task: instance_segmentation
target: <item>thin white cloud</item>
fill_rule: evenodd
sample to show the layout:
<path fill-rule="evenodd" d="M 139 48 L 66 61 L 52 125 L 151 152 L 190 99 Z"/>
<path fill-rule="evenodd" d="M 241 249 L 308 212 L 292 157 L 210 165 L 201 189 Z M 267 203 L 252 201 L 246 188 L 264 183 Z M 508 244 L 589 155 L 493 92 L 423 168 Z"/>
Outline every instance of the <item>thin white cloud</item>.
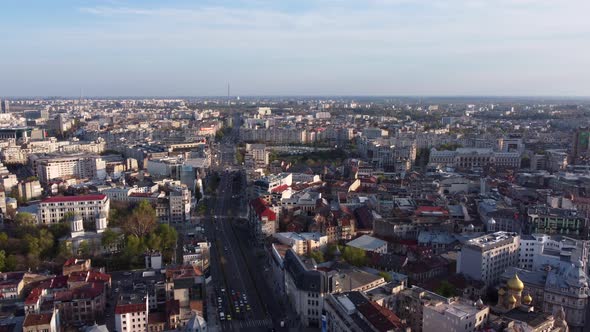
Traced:
<path fill-rule="evenodd" d="M 125 4 L 115 4 L 84 7 L 77 12 L 87 20 L 75 29 L 50 27 L 19 39 L 11 49 L 42 48 L 48 61 L 64 64 L 71 58 L 82 67 L 84 62 L 109 68 L 119 64 L 119 71 L 131 70 L 120 64 L 133 63 L 133 75 L 141 75 L 155 70 L 171 72 L 167 76 L 183 75 L 183 71 L 173 66 L 188 68 L 196 78 L 214 82 L 218 77 L 236 75 L 235 80 L 252 87 L 250 93 L 268 93 L 281 90 L 285 93 L 300 93 L 315 89 L 319 92 L 338 93 L 321 88 L 324 83 L 334 82 L 333 89 L 355 93 L 387 92 L 436 91 L 437 86 L 441 92 L 481 91 L 495 93 L 523 84 L 532 91 L 548 91 L 549 82 L 558 78 L 564 90 L 590 91 L 590 45 L 587 41 L 590 31 L 586 16 L 590 9 L 590 0 L 553 1 L 541 0 L 302 0 L 306 5 L 292 10 L 282 8 L 274 1 L 259 0 L 253 5 L 230 6 L 219 3 L 184 7 L 163 3 L 156 7 Z M 568 73 L 571 81 L 563 83 L 562 73 Z M 261 77 L 254 84 L 243 77 Z M 148 61 L 154 66 L 140 66 Z M 82 54 L 64 54 L 69 51 Z"/>

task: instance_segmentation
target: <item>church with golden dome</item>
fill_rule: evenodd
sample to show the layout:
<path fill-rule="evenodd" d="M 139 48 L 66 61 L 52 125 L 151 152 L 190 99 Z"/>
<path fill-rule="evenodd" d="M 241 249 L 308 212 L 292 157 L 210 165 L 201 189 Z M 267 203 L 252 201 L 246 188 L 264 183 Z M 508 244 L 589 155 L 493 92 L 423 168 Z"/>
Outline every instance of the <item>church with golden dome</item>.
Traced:
<path fill-rule="evenodd" d="M 535 312 L 533 295 L 525 291 L 525 285 L 516 272 L 498 290 L 498 301 L 496 305 L 491 308 L 493 313 L 490 317 L 492 324 L 496 324 L 503 331 L 510 332 L 515 331 L 540 331 L 563 332 L 569 332 L 569 328 L 565 318 L 565 314 L 559 315 L 559 311 L 555 316 L 548 313 L 544 313 L 540 310 Z"/>
<path fill-rule="evenodd" d="M 523 296 L 524 284 L 519 278 L 516 273 L 513 277 L 507 280 L 506 285 L 498 290 L 498 303 L 493 309 L 495 312 L 502 313 L 518 308 L 524 311 L 533 311 L 533 305 L 532 307 L 533 297 L 528 293 Z"/>

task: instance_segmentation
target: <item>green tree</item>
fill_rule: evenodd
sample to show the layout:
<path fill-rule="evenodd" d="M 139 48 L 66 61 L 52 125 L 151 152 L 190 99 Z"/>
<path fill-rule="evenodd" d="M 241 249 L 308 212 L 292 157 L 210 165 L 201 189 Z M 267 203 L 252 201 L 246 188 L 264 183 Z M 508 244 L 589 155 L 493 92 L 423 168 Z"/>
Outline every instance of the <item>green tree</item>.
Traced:
<path fill-rule="evenodd" d="M 319 250 L 315 250 L 310 253 L 310 257 L 314 259 L 316 263 L 322 263 L 326 260 L 324 258 L 323 252 Z"/>
<path fill-rule="evenodd" d="M 168 225 L 164 224 L 159 224 L 155 232 L 160 239 L 160 243 L 162 250 L 170 250 L 175 248 L 178 237 L 177 231 L 172 227 Z"/>
<path fill-rule="evenodd" d="M 5 249 L 8 244 L 8 236 L 5 232 L 1 232 L 0 235 L 0 247 Z"/>
<path fill-rule="evenodd" d="M 366 265 L 367 259 L 365 251 L 361 249 L 352 247 L 346 246 L 343 251 L 342 254 L 342 258 L 347 262 L 350 264 L 357 266 L 362 266 Z"/>
<path fill-rule="evenodd" d="M 439 286 L 435 291 L 438 294 L 445 297 L 451 297 L 456 295 L 456 288 L 451 284 L 447 281 L 445 280 L 441 282 Z"/>
<path fill-rule="evenodd" d="M 221 141 L 223 138 L 225 134 L 224 133 L 223 129 L 221 129 L 216 132 L 215 137 L 217 141 Z"/>
<path fill-rule="evenodd" d="M 392 281 L 392 277 L 391 274 L 388 273 L 384 271 L 380 271 L 379 273 L 378 271 L 378 275 L 384 278 L 385 281 L 388 282 Z"/>
<path fill-rule="evenodd" d="M 153 250 L 161 251 L 162 249 L 162 244 L 160 236 L 154 233 L 150 233 L 147 237 L 145 243 L 148 249 Z"/>
<path fill-rule="evenodd" d="M 236 159 L 237 163 L 241 165 L 245 160 L 245 153 L 241 152 L 243 151 L 238 150 L 236 153 Z"/>
<path fill-rule="evenodd" d="M 59 239 L 69 235 L 70 231 L 70 225 L 66 222 L 62 222 L 54 224 L 53 224 L 49 226 L 49 230 L 55 239 Z"/>
<path fill-rule="evenodd" d="M 73 257 L 72 249 L 70 245 L 67 242 L 61 241 L 58 246 L 57 253 L 57 258 L 63 261 Z"/>
<path fill-rule="evenodd" d="M 107 228 L 102 234 L 101 240 L 101 244 L 105 247 L 110 247 L 116 244 L 120 241 L 120 235 L 116 232 L 111 229 Z"/>
<path fill-rule="evenodd" d="M 7 256 L 6 258 L 6 253 L 4 250 L 0 250 L 0 271 L 2 272 L 6 272 L 6 262 Z"/>
<path fill-rule="evenodd" d="M 8 255 L 5 261 L 5 270 L 8 271 L 15 271 L 17 268 L 17 259 L 15 255 L 11 254 L 12 255 Z"/>
<path fill-rule="evenodd" d="M 54 237 L 52 233 L 48 230 L 46 229 L 41 229 L 39 232 L 39 246 L 41 250 L 41 254 L 42 254 L 44 258 L 49 256 L 54 245 Z"/>
<path fill-rule="evenodd" d="M 156 226 L 156 222 L 157 218 L 155 209 L 152 206 L 147 200 L 142 200 L 133 210 L 130 217 L 125 220 L 122 225 L 123 231 L 128 235 L 134 235 L 139 238 L 141 238 L 152 232 Z"/>
<path fill-rule="evenodd" d="M 82 257 L 86 257 L 90 256 L 91 252 L 91 248 L 90 244 L 86 241 L 82 241 L 84 242 L 81 242 L 78 248 L 78 254 Z"/>
<path fill-rule="evenodd" d="M 124 252 L 125 255 L 129 257 L 136 257 L 140 255 L 145 251 L 145 247 L 140 238 L 135 235 L 131 235 L 127 237 Z"/>
<path fill-rule="evenodd" d="M 206 212 L 207 209 L 205 204 L 199 204 L 197 208 L 197 214 L 201 216 L 203 216 Z"/>
<path fill-rule="evenodd" d="M 15 221 L 17 225 L 35 224 L 36 222 L 36 218 L 33 214 L 26 212 L 20 212 L 16 214 Z"/>
<path fill-rule="evenodd" d="M 462 145 L 458 143 L 452 142 L 453 143 L 448 143 L 442 144 L 437 147 L 437 150 L 445 150 L 454 151 L 458 148 L 461 148 L 462 146 Z"/>

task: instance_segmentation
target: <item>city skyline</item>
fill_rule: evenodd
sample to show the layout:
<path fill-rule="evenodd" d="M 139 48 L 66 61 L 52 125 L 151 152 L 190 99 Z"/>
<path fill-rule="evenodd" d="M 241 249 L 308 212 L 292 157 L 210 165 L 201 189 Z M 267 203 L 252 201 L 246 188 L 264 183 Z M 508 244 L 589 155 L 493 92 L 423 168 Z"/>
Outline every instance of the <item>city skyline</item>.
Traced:
<path fill-rule="evenodd" d="M 191 3 L 187 1 L 171 1 L 164 4 L 154 1 L 57 1 L 50 4 L 38 1 L 27 7 L 20 4 L 5 4 L 5 18 L 0 22 L 4 43 L 0 64 L 0 96 L 79 96 L 81 87 L 88 96 L 223 96 L 230 81 L 233 96 L 483 96 L 587 96 L 590 89 L 590 47 L 584 42 L 590 31 L 583 15 L 590 7 L 586 1 L 570 1 L 567 5 L 546 0 L 450 1 L 387 0 L 373 1 L 324 0 L 289 3 L 232 1 Z"/>

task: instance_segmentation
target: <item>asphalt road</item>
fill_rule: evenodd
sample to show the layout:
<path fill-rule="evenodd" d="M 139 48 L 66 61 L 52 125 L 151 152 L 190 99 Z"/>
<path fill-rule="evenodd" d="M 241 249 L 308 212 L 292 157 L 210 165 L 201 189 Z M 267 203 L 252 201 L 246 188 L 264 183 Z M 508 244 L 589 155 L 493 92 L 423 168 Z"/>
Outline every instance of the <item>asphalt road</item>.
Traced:
<path fill-rule="evenodd" d="M 211 252 L 211 261 L 210 270 L 215 289 L 215 294 L 209 295 L 214 297 L 214 301 L 218 305 L 218 299 L 221 298 L 221 309 L 218 308 L 218 313 L 223 312 L 226 319 L 221 321 L 222 329 L 228 331 L 268 328 L 272 327 L 272 322 L 264 304 L 257 291 L 232 226 L 231 220 L 227 215 L 227 211 L 234 203 L 232 199 L 232 174 L 224 172 L 221 176 L 221 180 L 218 187 L 218 195 L 212 216 L 205 221 L 205 229 L 208 239 L 212 243 Z M 231 317 L 231 321 L 227 320 L 228 313 Z"/>
<path fill-rule="evenodd" d="M 217 190 L 215 205 L 210 211 L 211 216 L 205 218 L 205 232 L 208 239 L 212 244 L 211 251 L 210 271 L 215 292 L 208 295 L 216 307 L 218 318 L 220 311 L 224 313 L 225 320 L 221 320 L 221 328 L 225 331 L 261 331 L 274 329 L 281 330 L 280 325 L 285 316 L 284 308 L 277 301 L 278 294 L 269 287 L 263 275 L 265 267 L 264 260 L 257 256 L 257 249 L 248 236 L 248 232 L 243 227 L 239 227 L 233 216 L 241 213 L 240 208 L 244 207 L 239 200 L 242 195 L 244 181 L 242 172 L 225 171 L 229 169 L 235 169 L 235 154 L 236 130 L 222 139 L 222 143 L 217 146 L 218 168 L 220 172 L 220 180 Z M 228 313 L 231 317 L 231 321 L 226 320 Z M 247 300 L 247 306 L 244 302 L 244 294 Z M 250 310 L 244 310 L 249 304 Z"/>

